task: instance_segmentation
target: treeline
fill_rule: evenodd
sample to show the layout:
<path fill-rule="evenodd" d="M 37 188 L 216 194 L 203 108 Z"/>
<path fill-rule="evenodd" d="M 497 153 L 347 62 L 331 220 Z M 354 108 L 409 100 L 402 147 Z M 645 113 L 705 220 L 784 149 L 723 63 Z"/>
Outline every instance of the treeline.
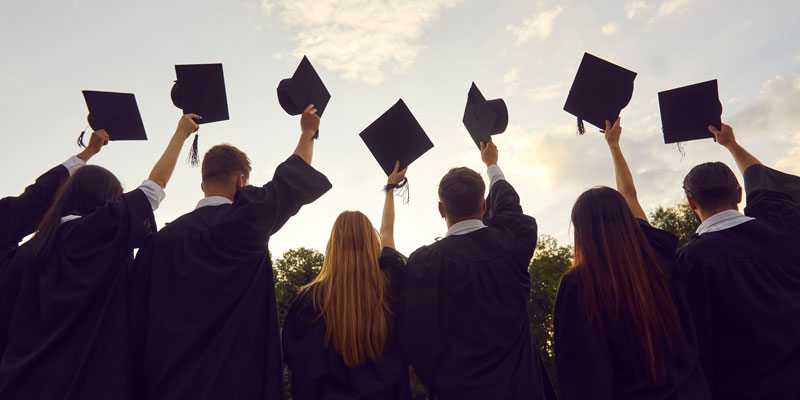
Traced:
<path fill-rule="evenodd" d="M 531 282 L 531 294 L 528 309 L 532 331 L 538 345 L 540 354 L 557 388 L 558 380 L 555 366 L 553 342 L 553 312 L 560 277 L 568 270 L 572 262 L 572 247 L 568 245 L 560 245 L 554 237 L 547 235 L 539 235 L 536 252 L 529 266 L 529 271 Z M 325 257 L 317 250 L 301 247 L 296 249 L 289 250 L 273 263 L 279 322 L 282 328 L 284 319 L 299 289 L 313 280 L 321 269 Z M 687 204 L 680 204 L 669 208 L 658 207 L 648 215 L 652 226 L 674 233 L 679 239 L 679 247 L 687 243 L 699 225 L 699 221 Z M 412 376 L 412 390 L 414 400 L 422 400 L 428 398 L 423 385 Z M 287 397 L 291 400 L 291 393 L 288 370 L 284 367 L 284 381 Z"/>

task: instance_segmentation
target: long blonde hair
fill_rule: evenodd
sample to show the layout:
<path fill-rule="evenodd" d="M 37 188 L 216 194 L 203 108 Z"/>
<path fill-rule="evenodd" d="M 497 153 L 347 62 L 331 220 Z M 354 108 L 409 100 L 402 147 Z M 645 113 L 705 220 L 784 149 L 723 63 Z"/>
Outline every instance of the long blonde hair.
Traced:
<path fill-rule="evenodd" d="M 329 346 L 332 341 L 335 349 L 343 358 L 346 365 L 351 367 L 363 364 L 367 358 L 374 360 L 382 353 L 389 329 L 390 310 L 386 277 L 378 263 L 382 248 L 378 233 L 365 215 L 357 211 L 345 211 L 340 214 L 334 223 L 326 249 L 326 253 L 320 273 L 313 281 L 301 289 L 301 294 L 310 290 L 314 307 L 320 311 L 320 318 L 324 319 L 326 327 L 325 338 L 325 345 Z"/>

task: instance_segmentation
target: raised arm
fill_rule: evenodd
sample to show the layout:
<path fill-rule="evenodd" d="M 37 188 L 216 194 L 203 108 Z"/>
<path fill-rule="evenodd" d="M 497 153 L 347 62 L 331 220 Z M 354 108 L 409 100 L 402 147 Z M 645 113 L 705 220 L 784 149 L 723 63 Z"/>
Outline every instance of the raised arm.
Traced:
<path fill-rule="evenodd" d="M 148 179 L 159 185 L 161 188 L 165 188 L 175 168 L 183 143 L 191 134 L 200 128 L 194 120 L 202 117 L 195 114 L 187 114 L 182 116 L 175 131 L 164 152 L 153 168 Z"/>
<path fill-rule="evenodd" d="M 387 190 L 386 190 L 380 230 L 380 235 L 383 246 L 395 249 L 395 244 L 393 235 L 393 231 L 395 216 L 395 211 L 393 190 L 391 186 L 400 184 L 405 178 L 406 168 L 398 172 L 399 164 L 397 160 L 393 171 L 388 178 L 387 183 Z"/>
<path fill-rule="evenodd" d="M 718 130 L 713 126 L 709 125 L 708 128 L 710 132 L 714 135 L 715 141 L 727 149 L 728 149 L 736 162 L 739 169 L 742 174 L 752 165 L 760 165 L 761 162 L 736 142 L 733 130 L 730 125 L 722 124 L 722 129 Z"/>
<path fill-rule="evenodd" d="M 312 161 L 314 144 L 314 134 L 318 131 L 320 123 L 320 117 L 316 115 L 317 110 L 312 103 L 304 109 L 301 118 L 301 136 L 298 144 L 293 154 L 297 155 L 310 165 Z"/>
<path fill-rule="evenodd" d="M 621 150 L 619 142 L 622 129 L 619 117 L 612 126 L 610 121 L 606 121 L 606 129 L 601 131 L 605 136 L 607 142 L 611 153 L 615 171 L 617 189 L 622 195 L 632 212 L 634 217 L 640 219 L 647 221 L 647 217 L 639 203 L 633 178 L 629 168 Z"/>

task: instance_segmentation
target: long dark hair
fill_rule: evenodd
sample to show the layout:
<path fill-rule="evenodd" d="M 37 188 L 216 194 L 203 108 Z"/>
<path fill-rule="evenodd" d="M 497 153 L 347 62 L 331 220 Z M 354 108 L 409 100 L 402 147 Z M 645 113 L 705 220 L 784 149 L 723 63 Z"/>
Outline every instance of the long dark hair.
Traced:
<path fill-rule="evenodd" d="M 119 200 L 122 195 L 122 186 L 114 174 L 104 168 L 93 165 L 88 165 L 77 170 L 60 188 L 51 206 L 46 212 L 37 228 L 35 235 L 21 250 L 23 256 L 32 264 L 46 258 L 52 250 L 57 238 L 61 223 L 61 217 L 72 214 L 82 216 L 88 215 L 99 206 L 111 201 Z"/>
<path fill-rule="evenodd" d="M 571 218 L 574 228 L 574 241 L 575 245 L 573 267 L 578 279 L 581 298 L 591 324 L 601 336 L 605 337 L 603 324 L 604 318 L 608 318 L 619 336 L 620 341 L 642 364 L 650 377 L 659 382 L 666 377 L 666 367 L 671 351 L 671 336 L 679 327 L 678 315 L 672 299 L 668 274 L 663 263 L 653 250 L 621 194 L 615 190 L 607 187 L 596 187 L 581 194 L 574 205 Z"/>

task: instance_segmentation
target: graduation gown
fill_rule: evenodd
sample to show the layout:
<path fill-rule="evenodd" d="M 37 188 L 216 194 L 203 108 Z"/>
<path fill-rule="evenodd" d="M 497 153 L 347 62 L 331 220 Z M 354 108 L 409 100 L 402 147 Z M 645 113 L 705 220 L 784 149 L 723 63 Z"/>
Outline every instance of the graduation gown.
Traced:
<path fill-rule="evenodd" d="M 160 230 L 152 241 L 137 254 L 131 303 L 136 367 L 144 389 L 143 398 L 156 399 L 283 399 L 282 363 L 272 266 L 267 246 L 270 236 L 279 230 L 303 205 L 311 203 L 332 187 L 328 179 L 295 154 L 277 167 L 272 181 L 262 186 L 247 186 L 239 189 L 232 204 L 201 207 L 177 219 Z"/>
<path fill-rule="evenodd" d="M 619 340 L 620 336 L 609 318 L 605 318 L 603 338 L 597 334 L 596 328 L 590 325 L 581 297 L 578 278 L 579 270 L 572 270 L 562 277 L 557 294 L 554 316 L 554 332 L 555 354 L 562 400 L 584 399 L 609 400 L 615 399 L 648 400 L 695 400 L 710 399 L 710 394 L 700 365 L 693 325 L 685 299 L 678 285 L 673 282 L 671 286 L 673 299 L 680 319 L 681 329 L 672 335 L 672 359 L 667 366 L 666 380 L 657 383 L 649 377 L 641 364 L 625 344 Z M 648 242 L 665 263 L 668 271 L 673 269 L 678 239 L 670 233 L 651 227 L 646 221 L 638 220 Z"/>
<path fill-rule="evenodd" d="M 745 214 L 755 219 L 727 229 L 696 236 L 678 252 L 677 270 L 684 285 L 696 328 L 702 365 L 714 397 L 720 399 L 800 399 L 800 195 L 800 178 L 778 172 L 761 165 L 753 165 L 744 172 L 744 181 L 747 198 Z"/>
<path fill-rule="evenodd" d="M 287 315 L 283 328 L 283 338 L 284 354 L 291 373 L 293 400 L 365 400 L 370 399 L 411 400 L 408 367 L 404 361 L 394 321 L 390 323 L 391 328 L 382 355 L 374 361 L 367 359 L 366 363 L 356 367 L 347 367 L 341 355 L 332 346 L 325 347 L 325 322 L 313 304 L 311 293 L 306 292 L 295 300 Z M 392 248 L 384 247 L 378 263 L 386 276 L 389 287 L 388 292 L 393 314 L 397 315 L 398 309 L 396 301 L 400 293 L 405 265 L 404 257 Z"/>
<path fill-rule="evenodd" d="M 156 228 L 151 205 L 144 192 L 138 189 L 123 195 L 122 200 L 105 204 L 90 214 L 62 224 L 53 250 L 44 260 L 29 266 L 18 251 L 8 262 L 9 272 L 20 278 L 6 281 L 0 290 L 17 291 L 7 327 L 7 345 L 0 361 L 0 399 L 127 399 L 131 391 L 130 343 L 126 301 L 126 277 L 132 258 L 132 250 L 140 245 Z"/>
<path fill-rule="evenodd" d="M 49 207 L 55 194 L 63 183 L 69 178 L 69 171 L 62 164 L 43 174 L 18 197 L 7 197 L 0 200 L 0 252 L 0 262 L 6 258 L 18 245 L 23 238 L 34 232 L 42 217 Z"/>
<path fill-rule="evenodd" d="M 527 308 L 531 289 L 528 267 L 537 242 L 537 226 L 534 218 L 523 214 L 517 193 L 507 181 L 501 180 L 493 184 L 489 193 L 484 221 L 487 227 L 462 235 L 452 235 L 417 250 L 409 257 L 405 281 L 404 306 L 401 316 L 401 339 L 407 359 L 430 392 L 440 400 L 459 399 L 540 399 L 553 390 L 532 338 Z"/>

